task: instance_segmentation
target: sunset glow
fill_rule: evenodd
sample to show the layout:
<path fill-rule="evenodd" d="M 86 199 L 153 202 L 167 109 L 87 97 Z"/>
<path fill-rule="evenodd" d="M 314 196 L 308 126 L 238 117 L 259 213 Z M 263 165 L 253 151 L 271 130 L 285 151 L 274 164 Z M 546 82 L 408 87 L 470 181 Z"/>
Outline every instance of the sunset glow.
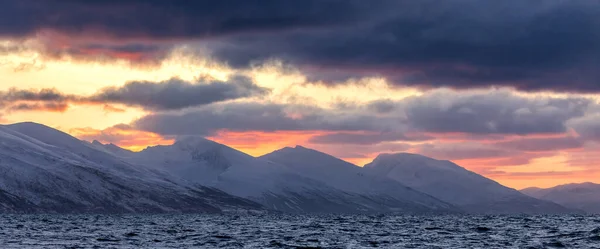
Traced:
<path fill-rule="evenodd" d="M 71 29 L 50 25 L 20 32 L 0 31 L 0 123 L 7 124 L 30 121 L 46 124 L 84 140 L 111 143 L 138 152 L 149 146 L 172 144 L 181 136 L 198 134 L 256 157 L 287 146 L 301 145 L 319 150 L 361 166 L 371 161 L 380 153 L 411 152 L 454 162 L 515 189 L 533 186 L 547 187 L 570 182 L 598 181 L 600 177 L 600 110 L 597 65 L 597 45 L 586 42 L 582 45 L 564 46 L 548 42 L 535 46 L 557 46 L 548 52 L 541 52 L 527 44 L 538 44 L 536 38 L 518 34 L 506 34 L 516 42 L 523 40 L 522 46 L 506 42 L 503 35 L 494 36 L 495 43 L 464 32 L 449 32 L 445 26 L 430 30 L 420 30 L 405 42 L 399 41 L 413 32 L 377 34 L 389 24 L 367 24 L 337 31 L 340 35 L 329 38 L 310 23 L 300 27 L 261 27 L 229 30 L 207 29 L 202 33 L 188 34 L 185 28 L 164 31 L 134 30 L 129 33 L 109 24 L 96 23 Z M 503 29 L 489 20 L 492 29 L 501 34 Z M 302 39 L 324 46 L 302 45 Z M 415 40 L 417 45 L 402 45 Z M 324 21 L 325 26 L 338 27 Z"/>

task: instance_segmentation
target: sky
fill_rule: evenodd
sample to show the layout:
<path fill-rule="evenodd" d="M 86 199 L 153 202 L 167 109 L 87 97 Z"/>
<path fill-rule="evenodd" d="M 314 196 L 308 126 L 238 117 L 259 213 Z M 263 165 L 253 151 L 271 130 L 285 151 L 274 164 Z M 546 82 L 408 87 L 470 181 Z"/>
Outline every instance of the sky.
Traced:
<path fill-rule="evenodd" d="M 599 182 L 600 176 L 600 22 L 600 2 L 593 0 L 516 0 L 494 1 L 462 0 L 295 0 L 227 1 L 91 0 L 0 0 L 0 124 L 30 121 L 46 124 L 84 140 L 111 143 L 138 151 L 150 146 L 172 144 L 179 137 L 192 135 L 203 136 L 256 156 L 287 146 L 301 145 L 325 152 L 361 166 L 381 153 L 410 152 L 451 161 L 513 188 L 548 187 L 571 182 Z"/>

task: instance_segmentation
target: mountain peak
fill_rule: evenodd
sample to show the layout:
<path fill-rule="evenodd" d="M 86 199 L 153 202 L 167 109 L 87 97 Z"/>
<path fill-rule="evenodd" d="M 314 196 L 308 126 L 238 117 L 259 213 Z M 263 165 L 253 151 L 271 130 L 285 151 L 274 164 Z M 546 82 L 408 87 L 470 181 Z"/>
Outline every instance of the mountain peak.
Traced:
<path fill-rule="evenodd" d="M 302 146 L 301 145 L 297 145 L 293 147 L 285 147 L 262 156 L 263 157 L 276 154 L 288 156 L 309 157 L 329 157 L 334 158 L 334 157 L 330 155 L 320 151 Z"/>
<path fill-rule="evenodd" d="M 343 164 L 358 167 L 355 165 L 338 158 L 323 152 L 313 149 L 297 145 L 294 147 L 285 147 L 259 157 L 275 161 L 282 161 L 285 157 L 285 161 L 292 160 L 302 161 L 304 162 L 309 161 L 314 164 Z"/>
<path fill-rule="evenodd" d="M 296 145 L 294 146 L 287 146 L 277 150 L 276 150 L 272 152 L 283 151 L 300 151 L 313 150 L 300 145 Z"/>
<path fill-rule="evenodd" d="M 174 145 L 188 147 L 200 147 L 209 146 L 220 145 L 220 144 L 216 142 L 200 136 L 182 136 L 177 139 Z"/>
<path fill-rule="evenodd" d="M 50 130 L 55 130 L 54 128 L 47 126 L 43 124 L 28 121 L 26 122 L 22 122 L 6 125 L 7 127 L 15 129 L 34 129 L 45 130 L 43 129 Z"/>
<path fill-rule="evenodd" d="M 60 145 L 68 147 L 79 146 L 82 141 L 66 133 L 48 126 L 42 124 L 31 122 L 23 122 L 21 123 L 17 123 L 5 126 L 7 128 L 25 135 L 40 141 L 47 144 Z"/>

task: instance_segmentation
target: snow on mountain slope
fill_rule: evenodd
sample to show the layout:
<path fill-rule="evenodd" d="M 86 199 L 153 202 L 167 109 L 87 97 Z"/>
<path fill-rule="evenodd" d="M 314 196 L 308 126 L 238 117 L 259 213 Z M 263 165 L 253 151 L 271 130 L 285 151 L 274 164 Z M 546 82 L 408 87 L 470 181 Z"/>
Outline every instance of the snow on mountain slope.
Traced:
<path fill-rule="evenodd" d="M 190 181 L 217 188 L 233 195 L 256 201 L 271 209 L 287 212 L 304 212 L 347 213 L 383 211 L 379 208 L 384 205 L 375 201 L 367 200 L 355 194 L 340 190 L 320 181 L 300 175 L 282 165 L 262 159 L 256 158 L 221 144 L 200 137 L 189 137 L 180 140 L 170 146 L 159 146 L 151 147 L 137 154 L 134 163 L 164 170 Z"/>
<path fill-rule="evenodd" d="M 111 143 L 109 144 L 103 144 L 96 140 L 94 140 L 91 144 L 93 147 L 97 149 L 113 155 L 119 157 L 129 157 L 134 156 L 135 152 L 125 149 Z"/>
<path fill-rule="evenodd" d="M 496 182 L 461 167 L 449 161 L 437 160 L 420 155 L 404 153 L 396 154 L 381 154 L 372 162 L 364 167 L 376 175 L 389 177 L 415 189 L 462 208 L 466 211 L 478 213 L 560 213 L 571 211 L 566 208 L 551 202 L 540 200 L 524 195 L 513 189 L 503 186 Z"/>
<path fill-rule="evenodd" d="M 539 199 L 551 201 L 570 208 L 581 210 L 589 213 L 600 214 L 600 184 L 597 184 L 588 182 L 586 183 L 577 183 L 562 185 L 546 189 L 538 188 L 530 188 L 521 190 L 522 193 Z"/>
<path fill-rule="evenodd" d="M 164 173 L 147 169 L 129 164 L 103 151 L 93 148 L 90 144 L 48 127 L 33 123 L 21 123 L 7 126 L 0 126 L 0 211 L 9 212 L 35 211 L 46 212 L 179 212 L 194 211 L 219 212 L 221 207 L 236 209 L 241 208 L 261 209 L 258 204 L 232 196 L 215 189 L 194 185 Z"/>
<path fill-rule="evenodd" d="M 293 148 L 287 147 L 262 156 L 260 158 L 284 165 L 288 167 L 300 175 L 320 181 L 340 190 L 358 195 L 366 200 L 379 200 L 382 209 L 397 210 L 407 209 L 412 210 L 420 209 L 425 210 L 441 210 L 450 211 L 453 207 L 430 196 L 416 191 L 403 185 L 396 181 L 388 178 L 379 176 L 371 173 L 362 168 L 327 154 L 300 146 Z"/>

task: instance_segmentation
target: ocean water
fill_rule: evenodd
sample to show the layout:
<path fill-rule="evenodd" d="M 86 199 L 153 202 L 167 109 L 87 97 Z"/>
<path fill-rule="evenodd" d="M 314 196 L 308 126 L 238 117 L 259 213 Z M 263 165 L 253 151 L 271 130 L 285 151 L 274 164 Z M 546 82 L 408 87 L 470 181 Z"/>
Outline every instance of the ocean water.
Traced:
<path fill-rule="evenodd" d="M 246 214 L 242 215 L 0 215 L 0 248 L 276 248 L 487 248 L 600 248 L 600 216 L 458 216 L 444 215 L 438 216 L 356 215 L 311 215 Z"/>

